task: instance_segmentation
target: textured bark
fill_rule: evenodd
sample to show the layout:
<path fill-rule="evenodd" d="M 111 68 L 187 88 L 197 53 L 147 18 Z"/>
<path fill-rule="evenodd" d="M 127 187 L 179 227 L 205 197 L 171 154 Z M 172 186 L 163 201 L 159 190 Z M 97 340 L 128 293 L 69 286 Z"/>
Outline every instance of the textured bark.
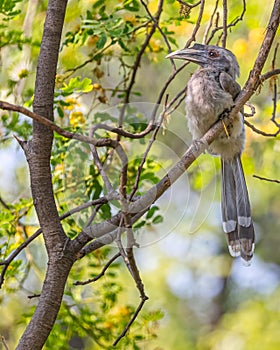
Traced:
<path fill-rule="evenodd" d="M 39 301 L 35 312 L 18 345 L 16 349 L 19 350 L 41 350 L 51 331 L 57 316 L 61 303 L 64 291 L 65 284 L 70 270 L 72 266 L 72 262 L 71 258 L 59 257 L 59 256 L 55 259 L 49 259 L 48 269 Z"/>
<path fill-rule="evenodd" d="M 50 160 L 53 137 L 53 132 L 47 127 L 34 120 L 33 127 L 33 139 L 23 147 L 28 161 L 30 172 L 32 194 L 37 215 L 42 229 L 49 260 L 47 272 L 38 304 L 37 308 L 17 347 L 18 350 L 36 350 L 42 348 L 52 328 L 58 313 L 63 295 L 65 285 L 68 275 L 73 263 L 70 251 L 67 257 L 63 248 L 67 238 L 61 226 L 54 198 L 50 165 Z M 50 0 L 48 6 L 42 41 L 36 77 L 34 103 L 33 108 L 35 113 L 40 114 L 53 121 L 53 108 L 55 77 L 62 30 L 63 26 L 67 0 Z"/>

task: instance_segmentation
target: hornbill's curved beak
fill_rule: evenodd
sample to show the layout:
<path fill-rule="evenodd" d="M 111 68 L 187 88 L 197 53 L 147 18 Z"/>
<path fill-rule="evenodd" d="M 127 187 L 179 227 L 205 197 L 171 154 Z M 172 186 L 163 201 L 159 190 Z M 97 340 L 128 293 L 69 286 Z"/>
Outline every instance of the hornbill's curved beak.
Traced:
<path fill-rule="evenodd" d="M 185 60 L 199 64 L 204 64 L 208 62 L 208 53 L 206 48 L 205 45 L 197 44 L 194 45 L 194 46 L 190 48 L 186 48 L 179 50 L 173 52 L 167 55 L 165 58 L 176 59 L 180 59 Z"/>

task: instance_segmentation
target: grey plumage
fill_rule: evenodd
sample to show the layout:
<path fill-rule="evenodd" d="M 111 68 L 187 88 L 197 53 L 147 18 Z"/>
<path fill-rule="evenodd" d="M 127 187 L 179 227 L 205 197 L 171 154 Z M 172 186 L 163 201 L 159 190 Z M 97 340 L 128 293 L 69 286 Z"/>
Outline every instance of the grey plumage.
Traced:
<path fill-rule="evenodd" d="M 235 57 L 231 51 L 217 46 L 196 44 L 192 47 L 176 51 L 168 55 L 167 58 L 183 59 L 196 63 L 201 67 L 190 77 L 187 87 L 186 109 L 189 129 L 194 139 L 201 138 L 217 120 L 222 112 L 232 106 L 235 98 L 241 90 L 235 79 L 239 74 L 239 66 Z M 222 209 L 223 229 L 226 234 L 230 254 L 235 257 L 240 255 L 245 264 L 249 265 L 253 255 L 255 238 L 250 206 L 249 198 L 240 157 L 243 150 L 245 138 L 243 115 L 239 113 L 234 120 L 227 128 L 227 132 L 222 132 L 209 148 L 210 153 L 221 155 L 222 169 L 222 198 L 221 203 Z"/>

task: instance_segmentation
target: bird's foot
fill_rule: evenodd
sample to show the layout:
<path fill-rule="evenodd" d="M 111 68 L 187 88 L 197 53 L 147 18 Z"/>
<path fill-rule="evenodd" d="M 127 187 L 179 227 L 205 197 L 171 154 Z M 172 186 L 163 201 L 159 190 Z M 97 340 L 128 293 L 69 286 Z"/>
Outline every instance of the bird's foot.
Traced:
<path fill-rule="evenodd" d="M 227 108 L 219 115 L 219 119 L 222 120 L 226 117 L 228 116 L 232 109 L 233 109 L 234 105 L 229 108 Z"/>

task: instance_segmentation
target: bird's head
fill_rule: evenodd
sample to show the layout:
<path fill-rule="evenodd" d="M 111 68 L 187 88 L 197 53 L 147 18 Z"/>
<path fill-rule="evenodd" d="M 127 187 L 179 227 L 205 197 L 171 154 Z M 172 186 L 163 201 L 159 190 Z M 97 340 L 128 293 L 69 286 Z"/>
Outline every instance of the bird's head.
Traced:
<path fill-rule="evenodd" d="M 204 68 L 209 67 L 213 67 L 225 71 L 235 79 L 239 74 L 239 66 L 236 59 L 235 55 L 230 51 L 224 48 L 218 46 L 210 45 L 204 45 L 195 43 L 191 48 L 186 48 L 173 52 L 166 56 L 166 58 L 186 60 L 197 64 Z"/>

